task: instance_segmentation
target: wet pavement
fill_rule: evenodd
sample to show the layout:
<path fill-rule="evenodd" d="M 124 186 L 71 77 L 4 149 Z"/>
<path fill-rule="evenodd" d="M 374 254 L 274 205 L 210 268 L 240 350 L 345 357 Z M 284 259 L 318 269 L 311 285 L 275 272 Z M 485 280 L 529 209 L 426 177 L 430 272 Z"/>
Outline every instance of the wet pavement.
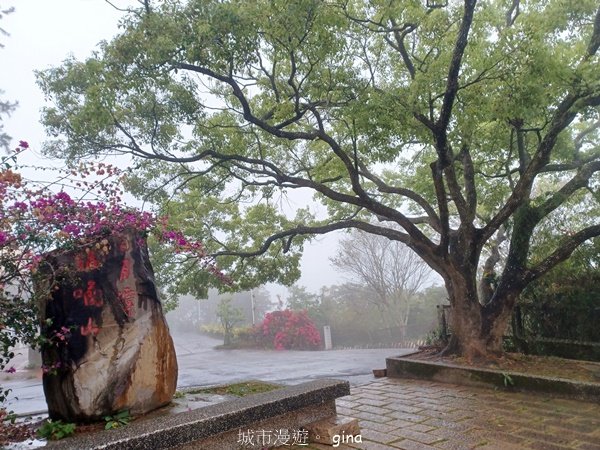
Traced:
<path fill-rule="evenodd" d="M 223 343 L 219 340 L 191 332 L 173 335 L 176 348 L 179 369 L 178 388 L 219 385 L 254 379 L 285 384 L 295 384 L 320 378 L 334 378 L 348 380 L 353 385 L 358 385 L 373 379 L 372 369 L 385 367 L 385 357 L 410 353 L 411 349 L 358 349 L 318 351 L 232 350 L 216 350 L 215 347 Z M 41 381 L 41 370 L 24 370 L 27 362 L 23 355 L 15 359 L 16 374 L 0 374 L 0 385 L 12 389 L 9 409 L 20 415 L 44 412 L 46 408 Z"/>
<path fill-rule="evenodd" d="M 341 398 L 336 401 L 338 414 L 359 419 L 362 443 L 350 442 L 346 438 L 346 445 L 339 445 L 339 449 L 365 449 L 372 450 L 395 449 L 418 450 L 451 449 L 504 450 L 528 449 L 549 450 L 573 449 L 588 450 L 600 450 L 600 404 L 582 401 L 552 398 L 537 394 L 518 393 L 413 380 L 384 378 L 351 388 L 351 396 Z M 310 444 L 309 449 L 330 450 L 329 446 Z"/>
<path fill-rule="evenodd" d="M 415 351 L 410 349 L 355 349 L 320 351 L 230 350 L 214 350 L 214 346 L 223 342 L 205 336 L 189 334 L 175 337 L 179 369 L 178 387 L 213 385 L 255 379 L 286 384 L 295 384 L 320 378 L 336 378 L 350 381 L 350 383 L 356 385 L 373 379 L 372 369 L 385 367 L 385 359 L 392 355 L 401 355 Z"/>

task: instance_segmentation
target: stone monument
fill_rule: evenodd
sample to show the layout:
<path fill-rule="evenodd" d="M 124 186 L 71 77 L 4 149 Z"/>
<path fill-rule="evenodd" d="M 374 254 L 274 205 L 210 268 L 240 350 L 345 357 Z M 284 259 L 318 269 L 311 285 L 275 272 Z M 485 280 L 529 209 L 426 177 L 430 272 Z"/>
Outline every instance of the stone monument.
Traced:
<path fill-rule="evenodd" d="M 43 370 L 43 384 L 50 418 L 68 421 L 91 421 L 125 410 L 134 415 L 144 413 L 169 403 L 175 391 L 177 379 L 177 363 L 174 347 L 158 296 L 145 239 L 138 233 L 130 231 L 110 235 L 71 251 L 57 251 L 46 256 L 40 266 L 41 283 L 37 286 L 51 292 L 40 301 L 42 333 L 49 340 L 42 348 Z"/>

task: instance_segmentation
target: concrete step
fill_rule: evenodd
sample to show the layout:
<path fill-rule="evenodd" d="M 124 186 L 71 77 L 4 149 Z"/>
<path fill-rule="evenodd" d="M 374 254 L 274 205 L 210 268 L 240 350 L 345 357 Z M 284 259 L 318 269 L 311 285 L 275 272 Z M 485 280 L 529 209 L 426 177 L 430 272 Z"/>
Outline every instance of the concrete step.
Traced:
<path fill-rule="evenodd" d="M 307 424 L 304 428 L 308 431 L 309 442 L 330 445 L 338 445 L 341 443 L 355 442 L 355 438 L 360 435 L 360 428 L 358 419 L 349 417 L 335 416 Z"/>

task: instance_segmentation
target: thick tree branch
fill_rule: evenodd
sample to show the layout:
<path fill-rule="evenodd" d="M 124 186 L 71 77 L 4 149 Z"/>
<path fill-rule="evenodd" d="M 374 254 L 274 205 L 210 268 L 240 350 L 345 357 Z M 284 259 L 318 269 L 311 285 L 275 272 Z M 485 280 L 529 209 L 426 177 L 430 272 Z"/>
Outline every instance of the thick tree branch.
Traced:
<path fill-rule="evenodd" d="M 584 158 L 580 158 L 577 154 L 575 161 L 564 163 L 549 164 L 542 169 L 539 173 L 544 173 L 563 172 L 577 170 L 581 168 L 585 165 L 600 158 L 600 149 L 596 149 L 595 152 L 591 152 L 589 155 Z"/>
<path fill-rule="evenodd" d="M 414 112 L 413 115 L 416 119 L 424 125 L 431 131 L 434 133 L 438 131 L 437 130 L 435 122 L 431 119 L 421 113 L 417 112 Z"/>
<path fill-rule="evenodd" d="M 440 240 L 439 247 L 444 254 L 447 254 L 450 235 L 450 225 L 449 221 L 450 215 L 446 191 L 443 179 L 443 171 L 439 159 L 430 164 L 431 173 L 438 205 L 440 226 Z"/>
<path fill-rule="evenodd" d="M 575 192 L 580 189 L 587 187 L 590 179 L 594 173 L 600 171 L 600 161 L 597 160 L 582 167 L 580 171 L 570 180 L 542 204 L 535 209 L 536 212 L 541 218 L 545 217 L 561 205 Z"/>
<path fill-rule="evenodd" d="M 248 101 L 240 86 L 231 76 L 221 75 L 208 68 L 185 63 L 175 63 L 176 67 L 205 75 L 222 82 L 230 86 L 234 95 L 242 106 L 243 116 L 245 120 L 255 125 L 274 136 L 289 140 L 305 140 L 312 141 L 319 137 L 315 129 L 309 132 L 299 131 L 287 131 L 276 127 L 260 119 L 253 114 Z"/>
<path fill-rule="evenodd" d="M 335 154 L 343 163 L 348 173 L 353 190 L 361 199 L 360 206 L 365 206 L 372 210 L 374 205 L 380 214 L 392 214 L 404 228 L 412 234 L 419 235 L 421 239 L 428 240 L 405 216 L 392 209 L 376 203 L 362 188 L 357 170 L 351 159 L 334 139 L 325 132 L 322 122 L 318 113 L 313 107 L 312 111 L 319 123 L 319 129 L 311 132 L 296 132 L 286 131 L 271 125 L 253 115 L 248 101 L 238 83 L 231 77 L 218 74 L 210 69 L 185 63 L 177 63 L 178 68 L 192 71 L 206 75 L 229 85 L 242 107 L 244 119 L 274 136 L 290 140 L 311 140 L 320 139 L 328 144 Z M 332 191 L 328 188 L 322 186 L 318 189 L 321 193 Z M 302 180 L 303 184 L 309 180 Z M 353 204 L 357 204 L 355 198 Z"/>
<path fill-rule="evenodd" d="M 556 250 L 550 255 L 538 264 L 531 268 L 525 272 L 523 278 L 526 283 L 529 283 L 539 278 L 553 268 L 570 257 L 574 250 L 587 240 L 595 237 L 600 236 L 600 223 L 586 228 L 562 240 Z"/>
<path fill-rule="evenodd" d="M 513 0 L 513 1 L 509 9 L 506 14 L 506 26 L 509 27 L 513 25 L 516 19 L 520 13 L 520 0 Z"/>
<path fill-rule="evenodd" d="M 433 123 L 421 114 L 415 114 L 415 117 L 428 127 L 433 132 L 438 159 L 431 167 L 442 227 L 440 247 L 445 250 L 449 242 L 449 215 L 448 202 L 444 185 L 444 174 L 451 195 L 463 222 L 466 223 L 468 218 L 467 205 L 459 187 L 453 165 L 452 149 L 448 141 L 447 130 L 450 120 L 453 106 L 459 87 L 459 75 L 463 57 L 468 41 L 468 36 L 472 23 L 476 0 L 465 0 L 463 15 L 453 52 L 448 72 L 446 87 L 438 120 Z"/>
<path fill-rule="evenodd" d="M 586 58 L 590 58 L 594 56 L 597 52 L 600 47 L 600 7 L 598 9 L 595 16 L 592 36 L 588 45 Z"/>
<path fill-rule="evenodd" d="M 538 275 L 529 274 L 526 268 L 531 238 L 535 228 L 544 218 L 561 205 L 576 191 L 587 186 L 592 175 L 600 170 L 600 161 L 595 161 L 585 166 L 567 183 L 553 195 L 538 207 L 533 207 L 528 204 L 521 204 L 515 214 L 509 252 L 501 282 L 498 287 L 498 291 L 507 291 L 525 285 L 568 257 L 576 247 L 590 237 L 586 237 L 580 241 L 568 239 L 565 243 L 567 251 L 570 244 L 575 246 L 565 254 L 565 249 L 560 249 L 555 252 L 556 257 L 547 259 L 546 265 L 542 265 Z M 588 235 L 577 233 L 579 237 Z M 587 230 L 596 228 L 591 227 Z"/>
<path fill-rule="evenodd" d="M 566 98 L 561 101 L 554 114 L 547 133 L 539 144 L 535 154 L 521 176 L 504 205 L 480 232 L 480 245 L 488 240 L 498 229 L 515 211 L 523 202 L 523 200 L 529 196 L 534 179 L 548 162 L 551 152 L 555 145 L 559 133 L 565 129 L 574 119 L 578 112 L 574 107 L 579 96 L 569 94 Z"/>
<path fill-rule="evenodd" d="M 395 20 L 392 18 L 389 20 L 393 27 L 393 34 L 396 41 L 395 46 L 390 40 L 386 38 L 386 41 L 394 48 L 399 52 L 404 63 L 404 64 L 408 71 L 411 79 L 415 79 L 415 68 L 407 51 L 404 42 L 404 38 L 409 34 L 413 32 L 417 27 L 413 24 L 406 24 L 400 29 L 397 24 Z"/>
<path fill-rule="evenodd" d="M 490 243 L 490 253 L 483 266 L 482 278 L 480 284 L 480 300 L 482 304 L 486 304 L 492 297 L 495 289 L 496 278 L 495 268 L 501 258 L 500 249 L 501 244 L 506 241 L 507 237 L 502 226 L 494 238 Z"/>
<path fill-rule="evenodd" d="M 453 161 L 450 164 L 445 166 L 443 170 L 451 198 L 454 203 L 463 224 L 471 223 L 474 218 L 474 212 L 470 214 L 470 208 L 462 193 L 461 188 L 458 182 Z M 451 161 L 455 160 L 451 149 L 449 148 L 447 154 L 451 157 Z"/>
<path fill-rule="evenodd" d="M 258 167 L 254 169 L 248 166 L 238 166 L 247 173 L 260 174 L 273 178 L 277 185 L 296 188 L 303 187 L 309 188 L 320 193 L 330 199 L 364 208 L 378 215 L 387 217 L 401 225 L 419 245 L 430 250 L 433 248 L 433 244 L 410 219 L 398 211 L 373 200 L 369 197 L 354 196 L 342 193 L 316 181 L 292 175 L 283 171 L 276 165 L 263 159 L 252 158 L 234 154 L 223 154 L 213 150 L 207 150 L 198 155 L 204 159 L 213 158 L 222 161 L 239 162 Z"/>
<path fill-rule="evenodd" d="M 473 163 L 469 149 L 467 145 L 463 145 L 460 155 L 463 168 L 463 176 L 465 189 L 467 214 L 466 218 L 469 223 L 472 223 L 475 219 L 477 207 L 477 194 L 475 182 L 475 172 Z"/>
<path fill-rule="evenodd" d="M 431 248 L 433 244 L 428 237 L 403 214 L 395 209 L 376 201 L 365 192 L 360 182 L 358 169 L 349 156 L 345 153 L 334 139 L 322 131 L 319 134 L 320 139 L 327 143 L 332 150 L 343 162 L 349 174 L 353 191 L 357 194 L 360 199 L 360 205 L 373 212 L 377 215 L 381 215 L 389 217 L 395 221 L 414 239 L 422 245 Z"/>
<path fill-rule="evenodd" d="M 463 57 L 468 41 L 468 36 L 471 26 L 473 18 L 476 0 L 465 0 L 464 5 L 464 11 L 460 27 L 448 72 L 446 88 L 441 109 L 440 115 L 436 124 L 439 129 L 445 130 L 449 123 L 454 102 L 459 86 L 459 75 Z"/>
<path fill-rule="evenodd" d="M 519 160 L 519 173 L 523 174 L 528 166 L 531 160 L 526 148 L 525 141 L 524 131 L 522 129 L 523 121 L 520 119 L 516 119 L 509 122 L 514 127 L 516 140 L 516 144 Z"/>
<path fill-rule="evenodd" d="M 360 162 L 359 165 L 361 175 L 375 183 L 376 186 L 380 192 L 384 193 L 395 194 L 406 197 L 419 205 L 426 213 L 430 221 L 431 226 L 437 231 L 441 230 L 440 220 L 436 212 L 426 199 L 417 193 L 409 189 L 389 185 L 382 180 L 382 179 L 370 172 L 364 163 Z"/>
<path fill-rule="evenodd" d="M 323 125 L 319 115 L 315 108 L 311 108 L 319 123 L 319 130 L 315 130 L 311 132 L 290 132 L 276 126 L 273 126 L 253 115 L 248 101 L 242 90 L 236 81 L 230 76 L 221 75 L 207 68 L 178 62 L 177 66 L 182 69 L 192 71 L 203 74 L 227 84 L 231 87 L 234 95 L 238 100 L 242 106 L 244 119 L 274 136 L 290 140 L 311 140 L 320 139 L 327 143 L 336 155 L 342 161 L 348 172 L 353 190 L 364 201 L 369 202 L 373 201 L 364 190 L 360 184 L 358 173 L 350 158 L 336 141 L 324 131 Z M 293 75 L 290 75 L 290 83 L 294 88 Z"/>
<path fill-rule="evenodd" d="M 352 228 L 356 228 L 374 234 L 380 235 L 396 241 L 407 243 L 410 237 L 407 234 L 388 228 L 379 227 L 366 222 L 354 220 L 347 220 L 321 226 L 310 226 L 298 225 L 297 227 L 274 234 L 265 240 L 262 246 L 258 249 L 254 251 L 223 251 L 208 255 L 216 258 L 222 256 L 229 256 L 250 257 L 262 255 L 267 252 L 274 242 L 292 239 L 297 236 L 305 235 L 326 234 L 333 231 Z M 285 245 L 289 248 L 289 243 Z"/>

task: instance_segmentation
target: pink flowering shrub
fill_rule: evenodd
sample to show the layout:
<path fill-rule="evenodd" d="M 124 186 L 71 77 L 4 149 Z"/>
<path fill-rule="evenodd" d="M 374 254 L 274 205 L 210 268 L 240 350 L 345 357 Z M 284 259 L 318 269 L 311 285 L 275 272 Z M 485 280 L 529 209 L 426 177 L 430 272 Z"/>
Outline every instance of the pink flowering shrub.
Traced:
<path fill-rule="evenodd" d="M 167 218 L 156 216 L 149 212 L 123 206 L 121 198 L 122 192 L 117 185 L 122 174 L 119 169 L 109 164 L 100 163 L 96 165 L 81 166 L 78 171 L 72 171 L 67 175 L 80 178 L 71 185 L 76 189 L 88 193 L 93 192 L 104 200 L 92 201 L 72 198 L 66 191 L 55 192 L 46 188 L 29 188 L 20 175 L 8 167 L 0 171 L 0 263 L 4 269 L 11 268 L 0 273 L 0 288 L 23 270 L 35 270 L 41 255 L 51 250 L 63 248 L 71 250 L 99 240 L 111 233 L 133 230 L 146 234 L 153 234 L 156 239 L 172 246 L 176 253 L 182 253 L 195 258 L 203 268 L 226 281 L 224 276 L 218 271 L 212 259 L 208 256 L 202 243 L 185 237 L 180 231 L 170 229 Z M 15 151 L 15 155 L 27 149 L 28 143 L 20 140 L 19 146 Z M 97 176 L 95 181 L 86 181 L 89 176 Z M 6 163 L 6 157 L 1 163 Z"/>
<path fill-rule="evenodd" d="M 39 332 L 35 307 L 35 296 L 41 294 L 34 288 L 34 279 L 44 254 L 52 251 L 85 249 L 92 245 L 102 245 L 109 234 L 124 231 L 135 231 L 144 236 L 151 234 L 159 241 L 170 245 L 176 253 L 182 253 L 196 260 L 200 266 L 225 282 L 230 282 L 217 268 L 213 260 L 207 253 L 202 243 L 188 238 L 178 231 L 171 229 L 166 218 L 123 205 L 120 184 L 123 174 L 117 167 L 104 163 L 82 165 L 75 170 L 61 173 L 54 182 L 46 184 L 27 182 L 16 169 L 17 156 L 29 148 L 28 142 L 21 141 L 13 154 L 0 159 L 0 370 L 15 371 L 6 368 L 14 355 L 12 349 L 19 341 L 34 345 L 47 345 L 58 346 L 65 343 L 70 337 L 70 329 L 64 328 L 45 334 Z M 10 391 L 0 387 L 0 410 Z M 43 366 L 44 373 L 55 373 L 61 367 L 56 365 Z M 63 190 L 55 191 L 57 186 L 69 188 L 70 194 Z M 45 328 L 52 324 L 43 324 Z"/>
<path fill-rule="evenodd" d="M 312 321 L 308 316 L 306 311 L 295 311 L 286 309 L 282 311 L 276 311 L 266 314 L 262 324 L 259 328 L 259 333 L 262 333 L 263 342 L 272 347 L 278 350 L 290 349 L 295 350 L 313 350 L 321 348 L 321 337 L 319 332 Z"/>

